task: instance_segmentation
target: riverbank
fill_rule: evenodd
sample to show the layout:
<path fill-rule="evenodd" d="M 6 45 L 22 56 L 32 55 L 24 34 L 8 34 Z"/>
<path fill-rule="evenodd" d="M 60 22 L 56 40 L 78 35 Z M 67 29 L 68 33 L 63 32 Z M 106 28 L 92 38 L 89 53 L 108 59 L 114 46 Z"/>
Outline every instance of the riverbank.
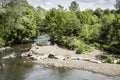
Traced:
<path fill-rule="evenodd" d="M 96 56 L 102 54 L 103 52 L 99 50 L 94 50 L 94 51 L 90 53 L 78 54 L 80 55 L 76 54 L 75 55 L 75 51 L 68 50 L 60 48 L 61 47 L 51 46 L 38 46 L 35 44 L 33 44 L 31 50 L 27 52 L 22 54 L 22 55 L 20 56 L 25 57 L 29 59 L 33 61 L 32 62 L 39 64 L 42 64 L 46 66 L 47 67 L 61 67 L 73 69 L 78 69 L 90 71 L 97 73 L 98 73 L 110 76 L 120 76 L 120 66 L 119 64 L 115 64 L 103 63 L 99 60 L 96 59 Z"/>

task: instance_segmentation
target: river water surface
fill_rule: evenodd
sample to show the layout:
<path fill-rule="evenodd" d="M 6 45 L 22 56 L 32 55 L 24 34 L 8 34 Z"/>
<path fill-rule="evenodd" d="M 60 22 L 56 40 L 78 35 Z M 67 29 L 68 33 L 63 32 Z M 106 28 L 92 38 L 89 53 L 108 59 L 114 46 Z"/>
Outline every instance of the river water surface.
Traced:
<path fill-rule="evenodd" d="M 18 56 L 23 52 L 27 51 L 30 47 L 30 45 L 28 44 L 25 45 L 20 45 L 16 46 L 11 50 L 5 51 L 0 53 L 0 65 L 3 65 L 0 68 L 0 80 L 120 80 L 120 77 L 114 77 L 106 76 L 99 74 L 86 71 L 78 70 L 74 69 L 72 70 L 60 68 L 47 68 L 41 65 L 34 64 L 30 63 L 22 63 L 25 61 Z M 36 40 L 35 41 L 44 43 L 44 41 L 47 45 L 51 43 L 48 40 L 48 38 L 44 39 L 40 38 Z"/>

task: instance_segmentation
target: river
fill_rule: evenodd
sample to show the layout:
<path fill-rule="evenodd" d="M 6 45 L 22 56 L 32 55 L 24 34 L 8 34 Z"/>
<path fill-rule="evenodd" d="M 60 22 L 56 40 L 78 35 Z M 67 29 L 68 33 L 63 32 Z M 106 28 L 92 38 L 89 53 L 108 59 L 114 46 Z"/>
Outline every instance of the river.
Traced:
<path fill-rule="evenodd" d="M 25 52 L 26 51 L 30 48 L 30 44 L 26 44 L 22 45 L 18 45 L 14 46 L 15 47 L 11 50 L 8 50 L 0 53 L 0 63 L 2 63 L 2 67 L 0 67 L 0 80 L 120 80 L 120 77 L 112 77 L 99 74 L 86 71 L 74 69 L 72 70 L 61 68 L 47 68 L 42 65 L 35 64 L 29 63 L 24 63 L 24 60 L 19 57 L 21 53 Z M 35 40 L 35 42 L 46 43 L 44 44 L 49 45 L 51 44 L 49 40 L 49 38 L 41 37 L 40 38 Z M 57 46 L 55 43 L 54 46 Z"/>

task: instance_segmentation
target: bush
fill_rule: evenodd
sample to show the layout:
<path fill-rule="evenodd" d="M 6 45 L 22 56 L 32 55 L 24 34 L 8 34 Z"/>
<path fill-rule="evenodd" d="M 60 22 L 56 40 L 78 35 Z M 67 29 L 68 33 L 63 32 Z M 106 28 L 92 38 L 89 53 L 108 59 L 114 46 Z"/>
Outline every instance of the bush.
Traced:
<path fill-rule="evenodd" d="M 86 46 L 82 45 L 78 47 L 76 51 L 76 54 L 80 54 L 84 52 L 85 51 L 85 47 Z"/>
<path fill-rule="evenodd" d="M 84 43 L 83 42 L 79 40 L 74 40 L 70 45 L 71 48 L 74 49 L 80 47 L 78 46 L 82 46 L 80 45 Z"/>
<path fill-rule="evenodd" d="M 1 38 L 0 39 L 0 47 L 1 47 L 5 45 L 5 41 Z"/>
<path fill-rule="evenodd" d="M 110 47 L 106 45 L 101 46 L 105 49 L 108 49 Z"/>
<path fill-rule="evenodd" d="M 95 42 L 94 45 L 96 47 L 100 48 L 100 44 Z"/>
<path fill-rule="evenodd" d="M 70 42 L 70 38 L 69 37 L 63 36 L 62 39 L 62 41 L 64 45 L 68 45 Z"/>
<path fill-rule="evenodd" d="M 78 40 L 76 40 L 72 43 L 72 47 L 77 48 L 76 50 L 76 54 L 80 54 L 84 52 L 90 52 L 94 50 L 91 48 L 92 47 L 86 44 L 82 41 Z"/>
<path fill-rule="evenodd" d="M 110 57 L 106 59 L 105 62 L 110 63 L 114 63 L 114 58 Z"/>
<path fill-rule="evenodd" d="M 103 55 L 97 55 L 96 58 L 102 60 L 108 59 L 108 57 L 109 56 L 105 55 L 101 54 Z"/>
<path fill-rule="evenodd" d="M 118 53 L 119 54 L 120 53 L 120 49 L 115 47 L 116 46 L 110 45 L 103 45 L 104 50 L 110 51 L 110 52 L 114 53 Z"/>

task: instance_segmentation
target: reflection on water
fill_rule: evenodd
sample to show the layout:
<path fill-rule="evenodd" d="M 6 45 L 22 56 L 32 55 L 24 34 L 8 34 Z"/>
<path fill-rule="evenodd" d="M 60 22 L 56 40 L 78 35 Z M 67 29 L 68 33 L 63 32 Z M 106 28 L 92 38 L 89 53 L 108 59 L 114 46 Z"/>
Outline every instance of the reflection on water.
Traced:
<path fill-rule="evenodd" d="M 7 59 L 9 60 L 5 60 L 3 61 L 5 66 L 0 70 L 0 80 L 25 80 L 25 74 L 30 71 L 31 68 L 32 70 L 33 65 L 31 64 L 23 64 L 20 62 L 21 60 L 16 59 L 18 60 L 14 59 Z"/>
<path fill-rule="evenodd" d="M 27 80 L 120 80 L 120 78 L 115 77 L 117 78 L 108 77 L 103 75 L 97 74 L 93 74 L 95 73 L 85 71 L 77 70 L 65 70 L 63 71 L 62 69 L 62 71 L 58 69 L 51 69 L 45 68 L 39 65 L 34 65 L 33 69 L 29 72 L 31 73 L 26 73 L 26 75 L 29 75 L 24 79 Z"/>
<path fill-rule="evenodd" d="M 103 75 L 97 74 L 90 72 L 79 70 L 67 70 L 63 69 L 63 71 L 61 67 L 61 69 L 55 69 L 45 68 L 45 67 L 40 65 L 26 64 L 21 64 L 23 65 L 16 63 L 10 63 L 9 61 L 9 63 L 4 69 L 0 71 L 0 80 L 120 80 L 120 77 L 108 77 Z"/>

